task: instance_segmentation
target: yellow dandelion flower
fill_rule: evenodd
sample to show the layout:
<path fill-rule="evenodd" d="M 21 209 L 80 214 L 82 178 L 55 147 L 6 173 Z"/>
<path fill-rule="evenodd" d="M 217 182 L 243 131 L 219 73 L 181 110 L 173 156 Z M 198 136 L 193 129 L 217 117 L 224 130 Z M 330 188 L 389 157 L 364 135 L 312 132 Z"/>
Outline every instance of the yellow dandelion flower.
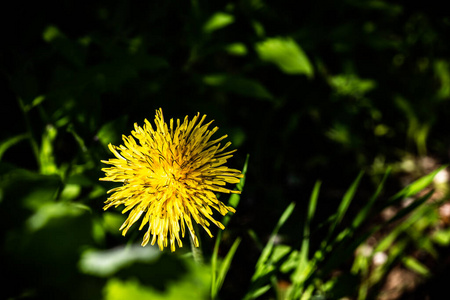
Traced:
<path fill-rule="evenodd" d="M 140 230 L 148 223 L 148 228 L 143 238 L 142 247 L 150 241 L 153 246 L 156 242 L 161 250 L 170 243 L 171 252 L 175 250 L 175 242 L 182 247 L 180 236 L 184 237 L 186 224 L 195 247 L 199 246 L 192 219 L 198 224 L 212 237 L 209 227 L 210 222 L 224 230 L 224 225 L 214 219 L 212 208 L 224 215 L 228 212 L 235 212 L 234 208 L 227 206 L 217 199 L 215 192 L 230 193 L 240 193 L 225 187 L 226 183 L 234 184 L 239 182 L 242 175 L 240 171 L 223 166 L 235 150 L 225 152 L 231 143 L 227 143 L 221 147 L 220 142 L 228 136 L 226 135 L 214 140 L 209 140 L 219 127 L 208 130 L 211 122 L 203 125 L 206 115 L 197 114 L 191 121 L 186 115 L 183 124 L 178 118 L 174 129 L 174 119 L 170 120 L 169 126 L 164 121 L 162 110 L 156 110 L 155 129 L 146 119 L 143 128 L 135 124 L 130 136 L 122 136 L 124 145 L 116 146 L 109 144 L 109 148 L 116 158 L 101 162 L 113 166 L 102 169 L 107 175 L 99 180 L 106 181 L 120 182 L 124 185 L 109 190 L 108 194 L 113 193 L 106 201 L 105 210 L 113 206 L 125 205 L 123 213 L 130 212 L 120 229 L 124 235 L 135 222 L 142 218 Z"/>

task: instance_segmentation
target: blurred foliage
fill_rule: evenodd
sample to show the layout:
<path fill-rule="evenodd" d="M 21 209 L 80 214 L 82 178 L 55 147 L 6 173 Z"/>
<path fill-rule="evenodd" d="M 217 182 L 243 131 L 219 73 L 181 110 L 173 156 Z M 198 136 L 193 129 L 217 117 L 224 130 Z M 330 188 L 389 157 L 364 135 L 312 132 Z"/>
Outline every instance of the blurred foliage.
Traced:
<path fill-rule="evenodd" d="M 450 235 L 444 200 L 448 198 L 448 172 L 430 173 L 448 160 L 450 142 L 447 121 L 450 111 L 450 16 L 436 3 L 341 0 L 301 3 L 301 10 L 288 1 L 241 0 L 237 1 L 152 1 L 139 3 L 122 1 L 9 3 L 2 11 L 2 45 L 0 49 L 2 100 L 0 123 L 0 258 L 3 272 L 8 274 L 0 299 L 122 299 L 121 294 L 138 298 L 235 299 L 258 295 L 264 299 L 284 299 L 289 289 L 314 294 L 315 300 L 337 295 L 363 299 L 380 291 L 392 270 L 400 267 L 420 275 L 419 295 L 431 295 L 450 275 L 446 270 L 449 254 Z M 154 110 L 162 106 L 166 117 L 179 118 L 199 112 L 207 114 L 239 150 L 230 164 L 241 169 L 250 153 L 245 190 L 239 199 L 230 199 L 240 206 L 223 233 L 216 232 L 217 241 L 204 239 L 204 253 L 213 263 L 195 268 L 185 248 L 173 255 L 156 253 L 151 246 L 137 251 L 135 229 L 125 240 L 117 229 L 123 221 L 120 211 L 104 213 L 101 208 L 112 185 L 98 181 L 102 160 L 111 157 L 106 144 L 118 144 L 134 123 L 153 118 Z M 342 243 L 350 241 L 337 233 L 374 234 L 353 242 L 354 251 L 339 266 L 330 262 Z M 314 280 L 305 279 L 288 265 L 299 260 L 304 271 L 312 260 L 321 271 Z M 367 201 L 384 182 L 378 198 L 387 205 L 384 211 L 373 210 Z M 374 233 L 373 229 L 387 222 L 382 216 L 391 210 L 403 216 Z M 346 190 L 348 184 L 362 168 L 368 174 Z M 434 175 L 435 194 L 420 194 L 431 182 Z M 386 263 L 376 266 L 374 258 L 386 255 Z M 253 275 L 255 271 L 266 275 L 263 282 Z M 418 184 L 405 186 L 428 173 Z M 385 179 L 386 170 L 391 170 L 392 176 Z M 358 227 L 367 219 L 367 228 Z"/>

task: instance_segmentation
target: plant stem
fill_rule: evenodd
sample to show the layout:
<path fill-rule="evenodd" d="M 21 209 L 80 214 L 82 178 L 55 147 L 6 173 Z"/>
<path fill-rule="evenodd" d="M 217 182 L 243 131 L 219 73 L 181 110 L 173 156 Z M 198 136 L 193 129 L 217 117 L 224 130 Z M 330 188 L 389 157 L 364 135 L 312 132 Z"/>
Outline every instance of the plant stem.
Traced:
<path fill-rule="evenodd" d="M 194 235 L 197 237 L 199 246 L 197 248 L 193 239 L 194 234 L 190 234 L 191 249 L 194 260 L 197 264 L 203 264 L 203 255 L 201 247 L 202 246 L 201 241 L 200 235 L 199 233 L 199 229 L 198 225 L 194 222 L 193 223 L 194 230 L 196 234 Z"/>

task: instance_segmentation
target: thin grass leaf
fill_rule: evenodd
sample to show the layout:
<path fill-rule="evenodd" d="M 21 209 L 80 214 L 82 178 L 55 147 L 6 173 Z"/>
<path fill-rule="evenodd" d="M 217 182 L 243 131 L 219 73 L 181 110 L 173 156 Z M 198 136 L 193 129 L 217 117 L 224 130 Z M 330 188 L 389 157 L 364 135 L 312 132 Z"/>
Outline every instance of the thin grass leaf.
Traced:
<path fill-rule="evenodd" d="M 274 229 L 268 242 L 263 250 L 261 255 L 256 265 L 257 272 L 260 267 L 267 261 L 273 249 L 274 244 L 275 242 L 276 236 L 279 230 L 284 224 L 293 212 L 295 205 L 295 203 L 291 203 L 286 209 L 283 213 Z M 257 273 L 254 274 L 258 277 Z"/>
<path fill-rule="evenodd" d="M 310 225 L 312 220 L 314 216 L 317 205 L 318 197 L 321 184 L 321 182 L 317 181 L 313 189 L 310 199 L 307 218 L 305 222 L 304 228 L 302 245 L 300 251 L 300 262 L 306 262 L 309 252 Z"/>
<path fill-rule="evenodd" d="M 379 292 L 382 286 L 382 279 L 387 277 L 387 275 L 399 261 L 408 245 L 408 242 L 405 240 L 401 240 L 395 244 L 389 249 L 389 253 L 387 255 L 387 260 L 385 263 L 378 266 L 371 272 L 370 276 L 367 280 L 367 284 L 366 288 L 370 291 L 368 296 L 364 298 L 358 298 L 361 299 L 375 299 L 379 296 Z"/>
<path fill-rule="evenodd" d="M 428 200 L 434 192 L 434 190 L 432 190 L 422 197 L 418 199 L 412 203 L 408 206 L 402 209 L 393 217 L 388 221 L 388 224 L 392 223 L 404 217 L 408 214 L 415 210 L 416 208 L 420 206 Z"/>
<path fill-rule="evenodd" d="M 18 135 L 7 139 L 0 142 L 0 160 L 1 160 L 4 153 L 11 147 L 23 140 L 27 139 L 29 136 L 29 135 L 25 133 L 25 134 Z"/>
<path fill-rule="evenodd" d="M 360 181 L 364 173 L 365 172 L 360 172 L 358 176 L 354 182 L 352 184 L 345 194 L 338 208 L 337 215 L 337 217 L 334 223 L 331 228 L 330 227 L 332 233 L 333 232 L 335 228 L 342 220 L 350 204 L 353 199 Z"/>
<path fill-rule="evenodd" d="M 327 235 L 322 242 L 320 250 L 316 252 L 315 258 L 318 260 L 321 260 L 327 252 L 332 251 L 333 245 L 337 243 L 338 239 L 343 238 L 339 234 L 330 244 L 330 240 L 335 230 L 342 220 L 350 204 L 353 199 L 360 181 L 364 173 L 365 172 L 360 172 L 355 180 L 347 191 L 344 195 L 338 208 L 337 212 L 333 221 L 329 228 Z"/>
<path fill-rule="evenodd" d="M 270 285 L 265 285 L 270 278 L 271 277 L 267 278 L 268 275 L 275 270 L 271 256 L 273 252 L 276 237 L 279 230 L 285 223 L 292 213 L 295 207 L 295 203 L 291 203 L 285 210 L 279 220 L 273 231 L 269 240 L 263 250 L 257 262 L 254 275 L 252 277 L 252 284 L 249 289 L 244 299 L 253 299 L 264 293 L 269 289 L 270 289 Z"/>
<path fill-rule="evenodd" d="M 409 269 L 425 277 L 429 277 L 431 276 L 431 272 L 430 271 L 425 265 L 421 263 L 413 257 L 409 256 L 402 258 L 402 260 L 403 264 Z"/>
<path fill-rule="evenodd" d="M 320 181 L 317 181 L 314 187 L 310 198 L 308 212 L 305 222 L 303 235 L 303 239 L 300 251 L 298 257 L 297 268 L 293 271 L 292 279 L 296 288 L 302 285 L 304 281 L 308 276 L 315 266 L 315 262 L 308 262 L 309 249 L 310 235 L 310 224 L 314 216 L 317 204 L 321 183 Z"/>
<path fill-rule="evenodd" d="M 406 198 L 410 197 L 416 194 L 424 189 L 429 185 L 431 184 L 436 174 L 447 167 L 447 165 L 444 165 L 429 174 L 425 176 L 420 178 L 414 182 L 410 184 L 404 188 L 399 192 L 396 194 L 388 201 L 387 206 L 391 205 L 400 200 Z"/>
<path fill-rule="evenodd" d="M 266 293 L 271 287 L 272 286 L 268 284 L 258 288 L 258 289 L 254 291 L 251 295 L 247 294 L 244 298 L 244 300 L 254 299 L 257 298 L 262 295 Z"/>
<path fill-rule="evenodd" d="M 239 180 L 241 181 L 236 185 L 236 189 L 241 192 L 242 192 L 244 188 L 247 170 L 248 169 L 249 155 L 247 155 L 246 158 L 242 171 L 242 173 L 243 177 Z M 234 208 L 238 208 L 237 207 L 240 201 L 241 194 L 237 194 L 233 193 L 229 198 L 229 200 L 228 204 Z M 224 216 L 222 220 L 222 224 L 226 227 L 231 219 L 231 215 L 228 214 Z M 220 238 L 215 239 L 220 241 Z M 223 231 L 219 231 L 220 234 Z"/>
<path fill-rule="evenodd" d="M 231 264 L 231 262 L 241 241 L 241 238 L 237 238 L 228 252 L 223 261 L 220 268 L 217 279 L 216 284 L 215 282 L 216 286 L 214 289 L 215 293 L 212 298 L 214 299 L 217 294 L 217 293 L 221 288 L 225 279 L 227 273 Z"/>
<path fill-rule="evenodd" d="M 377 246 L 373 251 L 378 252 L 384 251 L 390 247 L 401 233 L 405 232 L 408 229 L 428 212 L 428 210 L 425 206 L 425 208 L 417 210 L 408 218 L 392 230 Z M 403 216 L 407 214 L 406 211 L 409 212 L 419 207 L 414 203 L 400 211 L 397 215 L 392 218 L 386 223 L 388 224 L 394 222 L 391 220 L 396 220 L 400 218 L 399 216 Z M 431 193 L 426 194 L 419 202 L 421 204 L 425 202 L 431 195 Z"/>
<path fill-rule="evenodd" d="M 371 197 L 367 203 L 359 212 L 354 219 L 351 226 L 344 229 L 339 234 L 331 244 L 332 248 L 334 248 L 336 244 L 344 241 L 345 240 L 350 240 L 355 232 L 367 218 L 370 213 L 373 206 L 375 202 L 382 190 L 385 182 L 390 173 L 391 169 L 392 168 L 388 167 L 382 179 L 375 192 Z"/>
<path fill-rule="evenodd" d="M 217 272 L 217 263 L 219 247 L 222 237 L 223 232 L 219 231 L 216 238 L 214 247 L 211 259 L 211 274 L 212 278 L 211 283 L 211 298 L 215 300 L 215 297 L 218 293 L 218 288 L 219 290 L 222 284 L 218 284 Z M 240 181 L 236 186 L 237 189 L 242 192 L 244 187 L 245 182 L 245 178 L 248 167 L 249 155 L 247 155 L 242 171 L 243 176 Z M 229 205 L 235 208 L 237 207 L 240 201 L 240 194 L 231 194 L 229 201 Z M 226 227 L 229 222 L 231 217 L 229 215 L 225 215 L 221 223 Z"/>
<path fill-rule="evenodd" d="M 369 200 L 367 204 L 362 208 L 353 221 L 352 225 L 352 229 L 355 230 L 366 220 L 376 200 L 384 187 L 386 180 L 390 174 L 391 172 L 391 167 L 388 167 L 382 179 L 375 192 Z"/>
<path fill-rule="evenodd" d="M 247 232 L 250 237 L 255 243 L 258 249 L 262 251 L 262 250 L 264 247 L 264 246 L 261 242 L 254 230 L 250 229 Z"/>
<path fill-rule="evenodd" d="M 405 216 L 422 204 L 430 197 L 432 193 L 430 193 L 417 200 L 409 206 L 401 210 L 393 217 L 384 224 L 380 224 L 375 226 L 358 237 L 352 238 L 352 242 L 348 245 L 342 244 L 338 245 L 333 253 L 332 257 L 327 261 L 322 269 L 323 273 L 327 273 L 340 265 L 344 261 L 349 258 L 359 245 L 360 245 L 371 236 L 386 226 Z M 422 217 L 427 211 L 421 211 L 413 219 L 409 219 L 390 232 L 390 234 L 383 239 L 374 250 L 376 252 L 383 251 L 393 244 L 397 237 L 408 228 L 416 221 Z"/>

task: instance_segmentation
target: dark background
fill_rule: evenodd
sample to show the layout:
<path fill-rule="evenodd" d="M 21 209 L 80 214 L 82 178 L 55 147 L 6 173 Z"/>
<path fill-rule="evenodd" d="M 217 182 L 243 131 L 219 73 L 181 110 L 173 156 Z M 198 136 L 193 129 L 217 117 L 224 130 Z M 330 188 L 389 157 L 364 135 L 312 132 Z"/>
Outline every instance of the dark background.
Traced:
<path fill-rule="evenodd" d="M 403 185 L 449 161 L 450 76 L 449 53 L 450 15 L 439 5 L 427 1 L 419 5 L 405 2 L 340 0 L 299 2 L 295 8 L 291 1 L 192 1 L 108 1 L 10 2 L 2 11 L 0 63 L 1 77 L 0 140 L 3 146 L 0 164 L 0 227 L 2 272 L 8 279 L 0 294 L 1 299 L 44 298 L 99 299 L 109 278 L 92 276 L 78 269 L 80 255 L 86 248 L 109 249 L 129 241 L 107 226 L 102 208 L 110 184 L 97 182 L 102 177 L 100 160 L 111 157 L 106 143 L 120 144 L 122 134 L 129 134 L 135 121 L 142 126 L 144 118 L 153 121 L 155 110 L 161 107 L 167 120 L 205 112 L 221 130 L 215 135 L 227 134 L 237 151 L 228 166 L 241 169 L 249 153 L 247 180 L 238 209 L 224 235 L 223 249 L 229 248 L 236 235 L 244 238 L 221 294 L 222 299 L 240 299 L 246 292 L 260 251 L 247 232 L 252 228 L 264 243 L 288 203 L 297 202 L 295 214 L 284 232 L 284 243 L 297 245 L 303 216 L 314 182 L 319 179 L 323 181 L 317 216 L 319 223 L 333 213 L 346 189 L 361 170 L 367 172 L 352 210 L 357 211 L 387 168 L 392 167 L 393 173 L 387 184 L 387 197 Z M 148 285 L 164 291 L 164 282 L 174 281 L 185 272 L 178 256 L 166 253 L 150 266 L 137 266 L 127 274 L 153 273 L 137 277 Z M 279 66 L 286 52 L 288 63 L 301 58 L 300 66 L 291 73 Z M 258 46 L 268 40 L 279 44 L 264 51 Z M 141 234 L 135 229 L 128 238 L 138 243 Z M 206 256 L 214 243 L 204 235 Z M 61 209 L 52 205 L 63 202 L 78 206 Z M 439 259 L 448 260 L 448 253 L 443 249 Z M 272 54 L 274 61 L 264 59 L 264 54 Z M 428 294 L 426 281 L 420 295 Z M 153 278 L 156 271 L 165 275 Z"/>

